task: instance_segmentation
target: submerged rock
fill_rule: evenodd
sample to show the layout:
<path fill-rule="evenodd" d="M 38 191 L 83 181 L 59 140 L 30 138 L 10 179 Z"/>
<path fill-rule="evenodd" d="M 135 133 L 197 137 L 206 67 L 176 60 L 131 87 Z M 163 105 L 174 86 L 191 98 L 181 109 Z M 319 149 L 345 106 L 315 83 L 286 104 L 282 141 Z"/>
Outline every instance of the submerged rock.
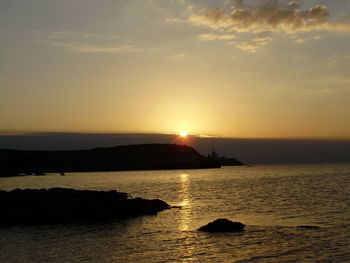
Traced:
<path fill-rule="evenodd" d="M 319 229 L 320 227 L 319 226 L 305 225 L 299 225 L 301 226 L 297 226 L 297 228 L 310 229 Z"/>
<path fill-rule="evenodd" d="M 213 232 L 230 232 L 243 231 L 245 225 L 239 222 L 233 222 L 227 219 L 218 219 L 214 221 L 209 223 L 208 224 L 197 229 L 198 231 Z"/>
<path fill-rule="evenodd" d="M 171 207 L 165 202 L 158 199 L 152 200 L 148 200 L 140 198 L 130 198 L 130 194 L 114 191 L 102 191 L 80 190 L 61 188 L 52 188 L 50 189 L 16 189 L 8 192 L 4 191 L 0 191 L 1 214 L 0 219 L 0 224 L 36 224 L 61 223 L 83 221 L 95 221 L 108 220 L 117 218 L 124 219 L 144 215 L 155 214 Z"/>

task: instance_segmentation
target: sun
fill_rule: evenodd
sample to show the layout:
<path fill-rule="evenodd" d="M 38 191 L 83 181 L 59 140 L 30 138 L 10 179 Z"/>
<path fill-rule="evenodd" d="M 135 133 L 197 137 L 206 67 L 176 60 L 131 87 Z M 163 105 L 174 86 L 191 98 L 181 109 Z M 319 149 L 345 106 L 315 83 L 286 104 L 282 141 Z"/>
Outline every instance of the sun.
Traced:
<path fill-rule="evenodd" d="M 181 137 L 187 137 L 188 134 L 187 131 L 181 131 L 180 134 Z"/>

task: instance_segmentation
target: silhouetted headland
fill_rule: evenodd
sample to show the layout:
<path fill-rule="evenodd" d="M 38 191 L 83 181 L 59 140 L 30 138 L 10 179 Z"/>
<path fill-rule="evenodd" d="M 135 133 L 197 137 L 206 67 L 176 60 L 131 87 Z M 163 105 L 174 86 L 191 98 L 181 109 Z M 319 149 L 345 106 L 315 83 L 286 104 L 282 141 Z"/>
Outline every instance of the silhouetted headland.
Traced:
<path fill-rule="evenodd" d="M 0 150 L 0 176 L 11 176 L 50 173 L 81 172 L 106 171 L 147 170 L 180 169 L 220 168 L 222 162 L 218 159 L 203 156 L 190 146 L 171 144 L 143 144 L 139 145 L 131 145 L 102 148 L 98 148 L 87 150 L 57 151 L 36 151 L 14 150 Z"/>
<path fill-rule="evenodd" d="M 80 222 L 92 222 L 115 219 L 124 219 L 144 215 L 151 215 L 170 208 L 166 202 L 158 199 L 152 200 L 148 200 L 140 198 L 132 198 L 126 193 L 114 191 L 108 191 L 77 190 L 62 188 L 52 188 L 50 189 L 25 189 L 27 190 L 16 189 L 8 192 L 0 190 L 0 203 L 2 204 L 0 220 L 0 224 L 46 224 L 57 223 Z"/>

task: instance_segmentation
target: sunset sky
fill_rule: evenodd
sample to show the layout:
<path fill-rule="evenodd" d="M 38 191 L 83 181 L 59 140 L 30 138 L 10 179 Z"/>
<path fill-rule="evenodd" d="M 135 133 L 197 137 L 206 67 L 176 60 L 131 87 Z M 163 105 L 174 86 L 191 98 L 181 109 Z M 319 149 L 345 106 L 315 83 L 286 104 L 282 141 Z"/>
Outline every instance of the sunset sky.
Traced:
<path fill-rule="evenodd" d="M 0 130 L 4 132 L 29 131 L 133 133 L 177 133 L 183 130 L 196 134 L 227 137 L 256 138 L 306 137 L 311 138 L 350 138 L 350 1 L 342 0 L 266 1 L 172 0 L 0 0 Z"/>

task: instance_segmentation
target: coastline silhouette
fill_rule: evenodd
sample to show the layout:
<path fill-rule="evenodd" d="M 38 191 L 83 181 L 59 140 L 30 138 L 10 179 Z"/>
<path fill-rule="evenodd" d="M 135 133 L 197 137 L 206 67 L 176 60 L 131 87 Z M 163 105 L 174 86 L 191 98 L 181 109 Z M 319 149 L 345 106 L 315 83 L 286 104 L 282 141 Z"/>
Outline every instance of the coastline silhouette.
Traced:
<path fill-rule="evenodd" d="M 242 163 L 233 158 L 219 157 L 216 155 L 205 156 L 199 153 L 193 148 L 185 145 L 167 144 L 142 144 L 140 145 L 131 145 L 102 148 L 97 148 L 89 150 L 61 151 L 32 151 L 10 150 L 0 150 L 0 176 L 37 175 L 43 175 L 46 173 L 58 173 L 63 176 L 67 172 L 115 171 L 140 170 L 186 169 L 218 168 L 222 165 L 242 165 Z"/>

